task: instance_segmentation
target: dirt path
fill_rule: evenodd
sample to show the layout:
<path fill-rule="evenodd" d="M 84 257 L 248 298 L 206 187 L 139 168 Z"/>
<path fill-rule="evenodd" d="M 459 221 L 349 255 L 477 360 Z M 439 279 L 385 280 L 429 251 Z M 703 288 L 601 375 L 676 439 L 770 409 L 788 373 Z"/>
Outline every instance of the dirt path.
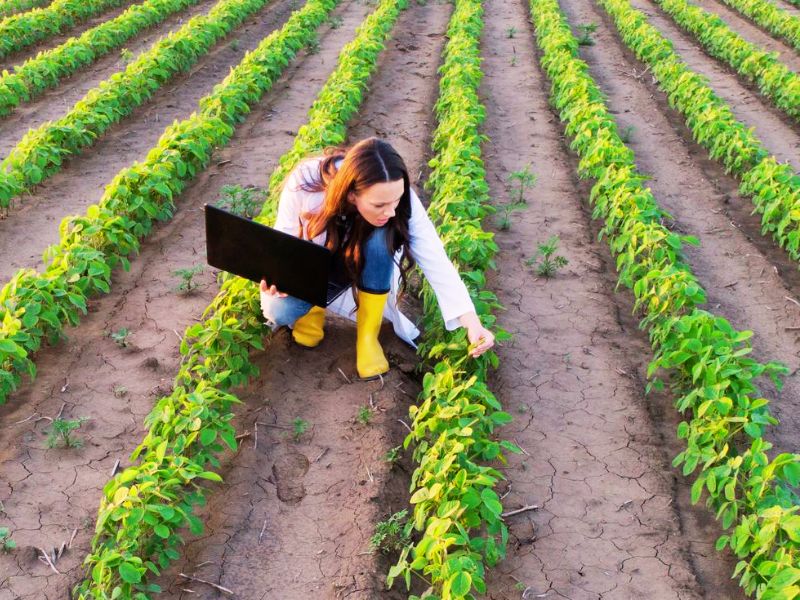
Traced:
<path fill-rule="evenodd" d="M 223 469 L 224 482 L 210 500 L 202 516 L 210 520 L 206 535 L 189 543 L 184 557 L 159 582 L 176 598 L 214 598 L 216 593 L 199 585 L 182 585 L 178 572 L 189 573 L 231 588 L 241 597 L 263 600 L 404 598 L 401 588 L 386 592 L 383 581 L 388 570 L 387 560 L 367 553 L 376 522 L 407 506 L 410 465 L 391 471 L 381 457 L 391 448 L 402 444 L 406 431 L 397 419 L 407 420 L 408 405 L 415 399 L 419 386 L 405 374 L 415 362 L 415 355 L 385 327 L 382 339 L 393 364 L 403 365 L 392 370 L 382 391 L 379 383 L 347 383 L 339 369 L 352 378 L 354 371 L 354 325 L 339 319 L 327 319 L 326 339 L 312 352 L 295 346 L 286 330 L 278 334 L 260 361 L 263 376 L 243 396 L 247 408 L 240 414 L 238 429 L 252 431 L 254 420 L 286 426 L 299 416 L 313 427 L 295 443 L 284 430 L 260 427 L 257 450 L 251 439 Z M 424 6 L 412 3 L 400 17 L 370 85 L 370 93 L 349 132 L 353 140 L 377 134 L 391 140 L 405 160 L 415 184 L 427 158 L 431 107 L 435 100 L 438 83 L 436 73 L 451 5 L 432 1 Z M 368 405 L 371 394 L 378 411 L 368 427 L 354 420 L 359 408 Z M 408 73 L 408 86 L 396 86 L 400 73 Z M 179 593 L 188 586 L 195 594 Z"/>
<path fill-rule="evenodd" d="M 131 272 L 116 274 L 111 294 L 92 301 L 89 314 L 78 328 L 69 331 L 69 341 L 40 353 L 38 379 L 17 392 L 0 412 L 0 497 L 4 510 L 2 524 L 9 526 L 20 549 L 12 555 L 0 554 L 0 600 L 61 600 L 80 575 L 80 564 L 88 550 L 102 486 L 107 482 L 117 459 L 126 467 L 130 453 L 143 437 L 143 420 L 155 400 L 168 391 L 179 364 L 178 335 L 198 318 L 219 289 L 210 269 L 201 275 L 197 292 L 185 297 L 173 291 L 179 281 L 171 274 L 174 269 L 204 262 L 202 205 L 216 200 L 222 184 L 265 185 L 281 154 L 290 148 L 295 130 L 305 122 L 308 108 L 335 63 L 335 58 L 368 8 L 347 0 L 332 14 L 344 17 L 340 29 L 321 28 L 320 53 L 299 58 L 240 127 L 230 144 L 215 157 L 215 161 L 181 197 L 175 218 L 156 229 L 133 262 Z M 78 433 L 86 441 L 80 450 L 47 449 L 45 442 L 48 420 L 24 420 L 33 415 L 55 417 L 64 405 L 63 418 L 91 417 Z M 61 576 L 55 574 L 36 559 L 35 547 L 59 546 L 75 529 L 79 530 L 71 548 L 57 563 Z M 119 348 L 105 334 L 125 326 L 131 331 L 131 347 Z M 375 396 L 380 405 L 390 406 L 385 393 Z"/>
<path fill-rule="evenodd" d="M 85 31 L 102 23 L 118 16 L 137 1 L 131 1 L 125 2 L 120 6 L 109 10 L 88 20 L 82 22 L 74 27 L 64 29 L 62 33 L 48 38 L 38 43 L 27 47 L 6 56 L 0 59 L 0 71 L 4 69 L 10 70 L 11 67 L 24 61 L 31 56 L 35 56 L 38 52 L 56 47 L 72 37 L 78 36 Z"/>
<path fill-rule="evenodd" d="M 667 396 L 644 397 L 644 376 L 649 350 L 646 338 L 630 317 L 632 296 L 624 290 L 614 294 L 615 270 L 605 242 L 596 242 L 597 229 L 587 210 L 588 184 L 575 181 L 576 161 L 565 152 L 564 130 L 546 104 L 550 84 L 538 67 L 526 2 L 487 1 L 483 95 L 487 108 L 485 156 L 492 196 L 499 205 L 510 200 L 505 180 L 509 173 L 530 164 L 539 178 L 525 210 L 514 214 L 510 231 L 497 231 L 499 269 L 490 282 L 507 310 L 500 315 L 500 324 L 515 335 L 515 342 L 500 349 L 500 367 L 491 386 L 515 420 L 501 432 L 505 438 L 518 441 L 529 455 L 514 455 L 506 472 L 509 480 L 504 506 L 508 509 L 535 503 L 541 509 L 509 518 L 511 537 L 507 557 L 489 577 L 489 598 L 647 599 L 744 598 L 729 578 L 735 562 L 717 556 L 713 548 L 717 530 L 703 509 L 688 507 L 688 482 L 669 465 L 675 453 L 675 413 Z M 560 252 L 570 264 L 552 280 L 540 278 L 523 262 L 551 235 L 560 235 Z M 521 32 L 510 40 L 505 33 L 511 26 Z M 612 51 L 603 39 L 597 51 Z"/>
<path fill-rule="evenodd" d="M 631 4 L 646 14 L 649 22 L 671 41 L 675 50 L 692 70 L 705 76 L 710 80 L 712 89 L 729 105 L 736 117 L 747 125 L 754 128 L 755 133 L 767 149 L 783 162 L 789 162 L 796 170 L 800 168 L 800 128 L 784 113 L 773 106 L 769 100 L 762 97 L 755 88 L 742 83 L 737 74 L 730 68 L 707 55 L 691 35 L 683 32 L 670 18 L 666 16 L 649 0 L 632 0 Z M 600 16 L 595 17 L 587 13 L 586 18 L 598 23 Z M 572 26 L 585 22 L 579 16 Z M 601 11 L 598 6 L 594 12 Z M 564 8 L 572 9 L 571 5 Z"/>
<path fill-rule="evenodd" d="M 31 102 L 24 103 L 9 116 L 0 120 L 0 159 L 6 157 L 8 153 L 19 141 L 24 133 L 30 129 L 39 127 L 42 123 L 60 118 L 91 89 L 116 72 L 125 68 L 118 49 L 68 78 L 62 80 L 57 87 L 46 91 Z M 145 51 L 161 37 L 178 28 L 193 16 L 206 13 L 218 0 L 203 0 L 197 4 L 172 16 L 156 27 L 144 30 L 137 36 L 129 40 L 124 46 L 136 56 Z"/>
<path fill-rule="evenodd" d="M 750 42 L 756 44 L 766 51 L 778 53 L 780 61 L 795 72 L 800 72 L 800 57 L 792 47 L 766 32 L 754 24 L 748 19 L 736 11 L 727 7 L 724 3 L 713 0 L 699 0 L 692 2 L 707 11 L 717 14 L 735 31 Z"/>
<path fill-rule="evenodd" d="M 197 109 L 198 101 L 212 90 L 244 56 L 245 52 L 254 48 L 272 31 L 281 27 L 293 9 L 293 0 L 274 0 L 241 26 L 203 58 L 188 72 L 177 77 L 168 85 L 159 90 L 152 100 L 135 110 L 133 114 L 107 131 L 97 144 L 69 162 L 64 169 L 47 180 L 30 194 L 15 202 L 8 219 L 0 221 L 0 253 L 5 259 L 0 266 L 0 281 L 6 281 L 21 267 L 40 267 L 42 249 L 59 241 L 58 226 L 64 216 L 84 213 L 87 206 L 100 200 L 106 186 L 117 172 L 138 160 L 142 160 L 162 135 L 164 128 L 175 121 L 184 119 Z M 37 236 L 31 236 L 29 231 L 37 231 Z"/>
<path fill-rule="evenodd" d="M 769 398 L 774 399 L 773 410 L 783 424 L 766 436 L 782 451 L 798 451 L 800 444 L 796 431 L 799 425 L 800 383 L 795 372 L 800 366 L 800 351 L 797 332 L 785 329 L 800 323 L 800 307 L 787 298 L 795 298 L 798 282 L 797 266 L 769 239 L 761 236 L 757 218 L 748 214 L 752 209 L 751 200 L 738 196 L 736 181 L 725 175 L 720 166 L 707 159 L 707 153 L 693 142 L 681 118 L 667 106 L 665 97 L 647 77 L 638 79 L 628 76 L 635 68 L 641 71 L 642 65 L 622 48 L 607 19 L 602 19 L 597 7 L 588 0 L 580 0 L 568 6 L 571 24 L 594 21 L 602 24 L 595 34 L 596 46 L 584 48 L 584 56 L 591 66 L 593 75 L 609 97 L 611 108 L 618 110 L 621 127 L 633 127 L 631 142 L 641 171 L 654 176 L 650 184 L 660 204 L 676 218 L 675 230 L 699 237 L 702 246 L 688 249 L 690 263 L 709 294 L 709 309 L 729 319 L 738 328 L 754 331 L 754 356 L 762 360 L 780 360 L 789 366 L 791 373 L 780 396 L 769 384 L 763 386 Z"/>

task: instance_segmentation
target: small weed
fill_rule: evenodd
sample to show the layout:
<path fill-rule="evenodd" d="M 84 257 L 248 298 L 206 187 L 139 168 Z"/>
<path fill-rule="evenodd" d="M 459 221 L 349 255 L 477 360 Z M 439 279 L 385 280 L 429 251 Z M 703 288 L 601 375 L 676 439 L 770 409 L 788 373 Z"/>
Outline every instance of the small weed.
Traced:
<path fill-rule="evenodd" d="M 635 126 L 626 126 L 620 133 L 620 138 L 623 143 L 627 144 L 631 141 L 632 135 L 635 131 Z"/>
<path fill-rule="evenodd" d="M 523 404 L 520 404 L 518 407 L 518 413 L 523 414 L 529 411 L 527 405 Z"/>
<path fill-rule="evenodd" d="M 531 188 L 536 184 L 537 177 L 530 169 L 530 163 L 522 169 L 513 172 L 508 175 L 508 182 L 512 185 L 515 181 L 518 185 L 517 194 L 517 198 L 516 202 L 523 203 L 527 202 L 524 196 L 526 189 Z"/>
<path fill-rule="evenodd" d="M 123 327 L 116 331 L 109 334 L 110 336 L 115 342 L 119 347 L 128 347 L 129 343 L 128 339 L 131 333 L 128 329 Z"/>
<path fill-rule="evenodd" d="M 320 50 L 320 43 L 319 39 L 316 35 L 308 41 L 306 45 L 306 49 L 309 54 L 317 54 Z"/>
<path fill-rule="evenodd" d="M 126 48 L 122 48 L 120 51 L 120 58 L 123 64 L 127 65 L 133 61 L 134 55 L 132 51 Z"/>
<path fill-rule="evenodd" d="M 181 282 L 175 290 L 181 292 L 188 293 L 197 288 L 197 284 L 192 279 L 203 271 L 203 264 L 198 264 L 191 267 L 178 269 L 172 272 L 174 275 L 181 278 Z"/>
<path fill-rule="evenodd" d="M 396 446 L 387 451 L 383 456 L 383 460 L 389 463 L 392 467 L 399 461 L 401 457 L 401 453 L 400 453 L 402 446 Z"/>
<path fill-rule="evenodd" d="M 235 39 L 230 42 L 229 46 L 234 52 L 238 52 L 241 46 L 241 42 L 239 39 Z"/>
<path fill-rule="evenodd" d="M 220 188 L 220 197 L 215 205 L 219 208 L 223 208 L 237 215 L 250 219 L 254 218 L 260 211 L 262 205 L 266 197 L 264 190 L 254 187 L 244 187 L 237 185 L 225 185 Z"/>
<path fill-rule="evenodd" d="M 587 24 L 578 25 L 577 28 L 581 35 L 578 38 L 578 44 L 582 46 L 587 46 L 594 45 L 594 40 L 589 36 L 597 30 L 598 26 L 595 22 Z"/>
<path fill-rule="evenodd" d="M 401 551 L 403 547 L 410 543 L 410 536 L 405 534 L 404 527 L 408 512 L 406 509 L 392 514 L 387 520 L 377 523 L 375 527 L 375 532 L 370 541 L 370 546 L 372 550 L 376 550 L 386 554 Z"/>
<path fill-rule="evenodd" d="M 299 417 L 296 417 L 293 422 L 293 437 L 297 442 L 303 434 L 307 431 L 309 426 L 309 422 Z"/>
<path fill-rule="evenodd" d="M 360 407 L 356 417 L 357 421 L 365 425 L 369 425 L 373 416 L 373 412 L 370 407 L 365 405 L 365 406 Z"/>
<path fill-rule="evenodd" d="M 416 0 L 417 5 L 420 6 L 427 6 L 428 3 L 427 0 Z"/>
<path fill-rule="evenodd" d="M 527 587 L 523 582 L 517 582 L 515 585 L 516 590 L 522 592 L 524 592 Z"/>
<path fill-rule="evenodd" d="M 0 527 L 0 548 L 5 552 L 9 552 L 15 548 L 16 548 L 16 542 L 10 538 L 10 530 L 6 527 Z"/>
<path fill-rule="evenodd" d="M 536 265 L 536 271 L 538 275 L 545 277 L 551 277 L 555 275 L 558 270 L 568 264 L 568 260 L 562 256 L 555 256 L 555 253 L 558 249 L 559 237 L 556 235 L 549 238 L 547 242 L 539 244 L 536 254 L 525 262 L 529 266 Z M 538 262 L 540 257 L 542 262 Z"/>
<path fill-rule="evenodd" d="M 121 398 L 127 395 L 128 391 L 126 387 L 122 386 L 115 386 L 113 390 L 113 395 L 117 398 Z"/>
<path fill-rule="evenodd" d="M 338 29 L 343 23 L 343 17 L 340 15 L 331 15 L 328 20 L 329 26 L 333 29 Z"/>
<path fill-rule="evenodd" d="M 54 419 L 46 442 L 49 448 L 55 448 L 60 441 L 65 448 L 76 447 L 82 447 L 82 440 L 72 435 L 71 432 L 79 428 L 89 418 L 85 417 L 81 417 L 77 419 Z"/>
<path fill-rule="evenodd" d="M 509 65 L 513 67 L 517 65 L 517 56 L 515 53 L 513 57 L 512 55 L 512 58 Z"/>
<path fill-rule="evenodd" d="M 517 202 L 515 203 L 509 203 L 502 206 L 500 210 L 500 213 L 497 224 L 500 230 L 505 231 L 510 229 L 512 222 L 511 216 L 513 212 L 523 209 L 527 205 L 523 202 Z"/>
<path fill-rule="evenodd" d="M 514 38 L 515 34 L 516 34 L 517 30 L 515 27 L 511 27 L 506 30 L 507 36 L 509 38 Z"/>

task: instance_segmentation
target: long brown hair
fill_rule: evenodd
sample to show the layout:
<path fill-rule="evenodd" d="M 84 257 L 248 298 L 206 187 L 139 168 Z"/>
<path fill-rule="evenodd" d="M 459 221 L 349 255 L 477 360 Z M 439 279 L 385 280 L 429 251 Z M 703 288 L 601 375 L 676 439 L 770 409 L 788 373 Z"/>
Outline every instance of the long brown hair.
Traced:
<path fill-rule="evenodd" d="M 318 172 L 302 170 L 300 189 L 311 193 L 325 191 L 325 197 L 320 211 L 301 215 L 308 220 L 307 231 L 300 234 L 310 240 L 323 233 L 327 233 L 325 245 L 333 251 L 340 251 L 350 279 L 356 285 L 364 267 L 362 247 L 375 228 L 362 217 L 353 203 L 347 200 L 350 191 L 358 195 L 372 185 L 402 179 L 404 183 L 404 191 L 394 216 L 383 226 L 388 228 L 386 237 L 387 247 L 392 255 L 402 248 L 399 266 L 401 278 L 401 292 L 406 288 L 408 273 L 415 263 L 410 253 L 409 221 L 411 214 L 411 195 L 408 172 L 403 159 L 389 143 L 376 137 L 369 137 L 348 148 L 340 146 L 326 148 L 323 152 Z M 335 163 L 340 159 L 344 159 L 337 170 Z M 358 304 L 354 286 L 354 298 Z"/>

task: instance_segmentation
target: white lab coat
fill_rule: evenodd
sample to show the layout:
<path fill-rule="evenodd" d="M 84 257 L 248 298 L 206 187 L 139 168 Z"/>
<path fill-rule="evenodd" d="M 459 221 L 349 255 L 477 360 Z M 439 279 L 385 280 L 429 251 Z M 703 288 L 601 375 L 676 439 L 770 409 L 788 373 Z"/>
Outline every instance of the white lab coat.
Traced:
<path fill-rule="evenodd" d="M 446 328 L 452 330 L 460 326 L 458 317 L 475 309 L 466 287 L 446 253 L 436 230 L 416 193 L 411 189 L 411 213 L 409 225 L 410 252 L 435 292 Z M 301 222 L 305 231 L 308 222 L 300 216 L 309 212 L 317 212 L 324 199 L 324 192 L 309 193 L 299 188 L 301 180 L 300 169 L 307 169 L 306 173 L 318 173 L 319 157 L 305 161 L 296 167 L 289 176 L 280 198 L 278 212 L 274 228 L 297 237 Z M 395 256 L 395 265 L 388 299 L 383 314 L 393 325 L 395 334 L 412 346 L 416 346 L 413 341 L 420 333 L 416 326 L 396 306 L 400 280 L 399 262 L 401 250 Z M 326 308 L 337 314 L 355 320 L 355 303 L 350 289 Z M 323 233 L 313 239 L 315 243 L 324 244 L 327 236 Z M 264 297 L 262 292 L 262 307 Z"/>

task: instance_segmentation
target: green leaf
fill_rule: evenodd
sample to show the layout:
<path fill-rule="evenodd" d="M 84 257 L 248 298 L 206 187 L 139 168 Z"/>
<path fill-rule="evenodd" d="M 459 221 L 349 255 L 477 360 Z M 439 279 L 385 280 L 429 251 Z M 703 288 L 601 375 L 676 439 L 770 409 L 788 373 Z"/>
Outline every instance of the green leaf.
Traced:
<path fill-rule="evenodd" d="M 128 562 L 122 562 L 119 566 L 119 570 L 120 576 L 125 582 L 133 584 L 137 584 L 141 582 L 141 574 L 139 570 Z"/>

